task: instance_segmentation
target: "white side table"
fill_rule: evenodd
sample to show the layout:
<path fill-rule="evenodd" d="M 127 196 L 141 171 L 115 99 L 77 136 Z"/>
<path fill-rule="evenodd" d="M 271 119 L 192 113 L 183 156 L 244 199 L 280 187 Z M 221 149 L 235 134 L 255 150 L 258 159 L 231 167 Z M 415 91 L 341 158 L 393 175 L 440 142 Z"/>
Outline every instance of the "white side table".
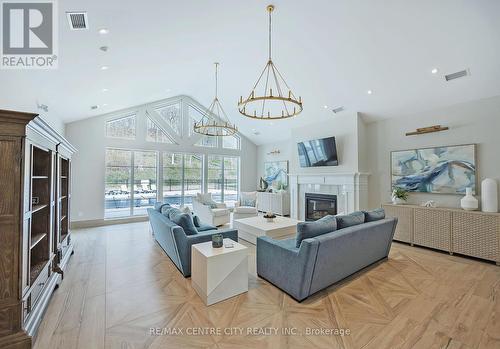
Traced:
<path fill-rule="evenodd" d="M 191 274 L 192 285 L 195 290 L 207 305 L 213 304 L 248 291 L 248 266 L 247 247 L 236 242 L 230 239 L 224 239 L 224 245 L 229 242 L 233 243 L 234 247 L 230 248 L 223 247 L 219 248 L 213 248 L 211 241 L 203 243 L 192 245 L 192 276 Z"/>

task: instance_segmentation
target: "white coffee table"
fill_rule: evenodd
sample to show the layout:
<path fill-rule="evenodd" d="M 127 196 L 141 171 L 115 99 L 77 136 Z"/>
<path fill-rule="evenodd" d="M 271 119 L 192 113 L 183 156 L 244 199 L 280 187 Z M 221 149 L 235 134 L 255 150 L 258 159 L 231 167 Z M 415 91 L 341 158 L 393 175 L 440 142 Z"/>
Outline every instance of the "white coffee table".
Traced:
<path fill-rule="evenodd" d="M 224 239 L 224 245 L 220 248 L 213 248 L 211 241 L 203 243 L 192 245 L 192 257 L 191 274 L 192 286 L 207 306 L 248 291 L 248 248 L 230 239 Z M 229 248 L 223 246 L 230 241 L 235 247 Z"/>
<path fill-rule="evenodd" d="M 297 224 L 301 221 L 292 218 L 277 216 L 272 222 L 268 222 L 265 218 L 261 216 L 252 217 L 235 220 L 233 222 L 233 228 L 238 230 L 238 237 L 243 239 L 253 244 L 256 244 L 257 237 L 262 236 L 268 236 L 274 239 L 282 239 L 295 236 Z"/>

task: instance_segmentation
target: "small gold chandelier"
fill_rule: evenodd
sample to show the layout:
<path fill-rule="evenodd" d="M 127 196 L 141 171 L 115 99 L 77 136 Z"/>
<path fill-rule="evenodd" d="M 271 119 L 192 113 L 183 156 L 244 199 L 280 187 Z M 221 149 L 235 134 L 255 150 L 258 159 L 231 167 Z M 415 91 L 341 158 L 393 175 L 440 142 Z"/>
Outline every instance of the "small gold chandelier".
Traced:
<path fill-rule="evenodd" d="M 303 109 L 301 97 L 296 98 L 280 72 L 276 67 L 272 60 L 272 12 L 275 10 L 273 4 L 266 7 L 269 14 L 269 59 L 248 97 L 245 99 L 241 96 L 238 105 L 238 109 L 241 114 L 250 118 L 264 120 L 272 120 L 289 118 L 298 115 Z M 263 92 L 260 96 L 258 91 Z"/>
<path fill-rule="evenodd" d="M 214 63 L 215 67 L 215 97 L 213 101 L 206 112 L 205 112 L 200 120 L 194 123 L 193 131 L 199 134 L 210 136 L 231 136 L 238 132 L 237 127 L 230 122 L 218 98 L 218 69 L 219 63 Z"/>

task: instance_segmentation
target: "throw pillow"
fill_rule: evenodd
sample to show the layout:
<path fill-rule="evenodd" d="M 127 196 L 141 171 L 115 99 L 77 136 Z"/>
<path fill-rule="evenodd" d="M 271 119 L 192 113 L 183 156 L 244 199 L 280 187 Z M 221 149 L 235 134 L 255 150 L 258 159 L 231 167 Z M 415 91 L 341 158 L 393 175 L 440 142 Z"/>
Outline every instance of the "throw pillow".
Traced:
<path fill-rule="evenodd" d="M 172 210 L 181 212 L 176 208 L 172 207 L 169 205 L 165 205 L 161 207 L 161 213 L 166 216 L 166 217 L 170 219 L 169 215 Z"/>
<path fill-rule="evenodd" d="M 154 208 L 156 211 L 161 212 L 162 207 L 167 206 L 171 207 L 170 206 L 168 203 L 158 202 L 156 202 L 154 206 Z"/>
<path fill-rule="evenodd" d="M 352 213 L 347 215 L 338 215 L 336 216 L 337 224 L 337 229 L 342 229 L 347 227 L 354 226 L 359 224 L 363 224 L 365 220 L 365 216 L 363 212 L 361 211 L 356 211 Z"/>
<path fill-rule="evenodd" d="M 385 217 L 385 211 L 383 208 L 379 208 L 371 211 L 363 211 L 363 212 L 365 216 L 365 222 L 371 222 L 384 219 Z"/>
<path fill-rule="evenodd" d="M 184 231 L 186 235 L 194 235 L 198 233 L 198 231 L 195 226 L 191 215 L 186 213 L 174 213 L 176 214 L 171 214 L 171 220 L 176 224 L 183 228 Z"/>
<path fill-rule="evenodd" d="M 335 231 L 337 228 L 337 221 L 334 215 L 328 215 L 318 220 L 311 222 L 302 222 L 297 224 L 296 247 L 300 247 L 301 242 L 305 239 L 314 237 Z"/>
<path fill-rule="evenodd" d="M 256 196 L 256 192 L 242 192 L 240 195 L 240 202 L 241 206 L 243 206 L 256 207 L 256 201 L 257 197 Z"/>
<path fill-rule="evenodd" d="M 193 220 L 194 224 L 197 228 L 201 226 L 201 222 L 198 216 L 194 215 L 193 216 Z"/>

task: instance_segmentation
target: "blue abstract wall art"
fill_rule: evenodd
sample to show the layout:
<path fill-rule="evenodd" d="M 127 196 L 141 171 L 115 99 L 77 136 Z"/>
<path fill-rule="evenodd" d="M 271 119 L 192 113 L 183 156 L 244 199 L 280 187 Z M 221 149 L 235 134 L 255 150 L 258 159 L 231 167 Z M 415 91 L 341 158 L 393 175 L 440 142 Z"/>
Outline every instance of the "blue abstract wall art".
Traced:
<path fill-rule="evenodd" d="M 391 169 L 392 187 L 399 187 L 407 191 L 414 192 L 451 194 L 464 194 L 467 187 L 471 187 L 474 194 L 476 189 L 476 144 L 447 146 L 411 150 L 395 151 L 391 152 Z"/>
<path fill-rule="evenodd" d="M 265 173 L 263 178 L 269 185 L 273 185 L 273 183 L 280 183 L 288 187 L 288 161 L 273 161 L 271 162 L 264 162 L 264 169 Z"/>

